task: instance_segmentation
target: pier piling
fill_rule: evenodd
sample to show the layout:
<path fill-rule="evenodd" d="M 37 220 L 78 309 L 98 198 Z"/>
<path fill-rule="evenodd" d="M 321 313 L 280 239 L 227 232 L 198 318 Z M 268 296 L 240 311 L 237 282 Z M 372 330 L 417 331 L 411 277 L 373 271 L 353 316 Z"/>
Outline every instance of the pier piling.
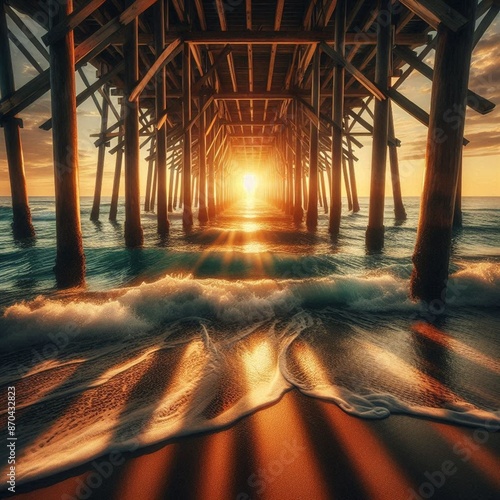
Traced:
<path fill-rule="evenodd" d="M 13 218 L 12 226 L 13 234 L 16 239 L 30 238 L 36 234 L 32 224 L 27 192 L 22 145 L 20 130 L 20 120 L 15 116 L 3 118 L 0 124 L 4 130 L 7 159 L 11 191 Z M 14 78 L 5 12 L 6 0 L 0 0 L 0 94 L 2 99 L 10 97 L 15 92 Z"/>
<path fill-rule="evenodd" d="M 125 63 L 125 86 L 124 93 L 125 109 L 124 113 L 125 167 L 125 242 L 128 248 L 140 247 L 143 243 L 143 233 L 141 223 L 139 163 L 140 159 L 139 134 L 139 106 L 136 98 L 130 102 L 129 98 L 139 78 L 138 43 L 138 19 L 134 18 L 124 29 L 125 38 L 123 48 Z M 134 1 L 128 0 L 128 5 L 132 5 Z"/>
<path fill-rule="evenodd" d="M 438 30 L 433 84 L 432 89 L 425 176 L 417 238 L 413 259 L 414 267 L 411 279 L 411 294 L 413 298 L 428 302 L 445 300 L 450 255 L 453 220 L 462 153 L 466 100 L 474 33 L 475 17 L 477 2 L 473 0 L 455 0 L 449 4 L 467 19 L 466 23 L 459 31 L 454 31 L 444 25 L 440 25 Z M 455 110 L 454 121 L 449 120 L 449 110 Z"/>
<path fill-rule="evenodd" d="M 366 235 L 366 246 L 369 251 L 380 251 L 384 245 L 384 230 L 385 187 L 389 118 L 389 99 L 376 99 L 374 109 L 374 114 L 371 177 L 369 220 Z M 391 65 L 392 41 L 391 6 L 391 0 L 379 0 L 379 19 L 377 23 L 377 46 L 375 76 L 375 84 L 387 94 L 389 83 Z"/>
<path fill-rule="evenodd" d="M 73 32 L 69 32 L 50 45 L 50 71 L 53 147 L 55 182 L 56 228 L 56 263 L 54 269 L 58 286 L 64 288 L 81 285 L 84 281 L 85 273 L 85 263 L 80 220 L 78 146 L 77 132 L 75 66 Z M 73 0 L 67 0 L 59 4 L 58 12 L 49 19 L 52 27 L 66 19 L 73 12 Z"/>

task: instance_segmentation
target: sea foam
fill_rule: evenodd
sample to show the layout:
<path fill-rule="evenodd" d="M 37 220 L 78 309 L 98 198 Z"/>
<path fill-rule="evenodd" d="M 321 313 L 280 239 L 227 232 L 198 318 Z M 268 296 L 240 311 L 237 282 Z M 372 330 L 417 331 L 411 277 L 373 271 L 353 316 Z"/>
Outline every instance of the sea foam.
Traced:
<path fill-rule="evenodd" d="M 339 275 L 299 280 L 234 281 L 165 277 L 155 282 L 99 294 L 82 294 L 37 299 L 7 307 L 0 322 L 8 352 L 0 356 L 5 369 L 0 379 L 2 386 L 15 384 L 18 397 L 18 430 L 19 482 L 24 482 L 79 465 L 113 449 L 127 450 L 185 434 L 220 428 L 263 406 L 278 400 L 284 392 L 294 387 L 309 395 L 332 401 L 350 414 L 377 419 L 396 413 L 425 416 L 490 429 L 500 425 L 500 340 L 495 329 L 500 273 L 498 264 L 481 264 L 461 268 L 451 276 L 450 308 L 443 324 L 429 325 L 420 307 L 408 298 L 408 280 L 386 273 L 348 277 Z M 461 311 L 472 306 L 479 312 L 462 315 Z"/>

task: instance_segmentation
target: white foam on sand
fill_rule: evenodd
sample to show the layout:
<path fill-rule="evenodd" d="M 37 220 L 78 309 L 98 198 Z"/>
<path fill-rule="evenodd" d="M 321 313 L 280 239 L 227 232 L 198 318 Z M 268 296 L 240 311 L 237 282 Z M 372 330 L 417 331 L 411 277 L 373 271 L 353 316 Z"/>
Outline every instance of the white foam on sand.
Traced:
<path fill-rule="evenodd" d="M 428 346 L 410 326 L 420 307 L 408 300 L 408 281 L 388 274 L 366 277 L 331 276 L 327 278 L 286 281 L 269 280 L 237 282 L 166 277 L 154 283 L 118 290 L 99 298 L 86 295 L 66 299 L 42 298 L 8 307 L 0 321 L 4 344 L 10 351 L 0 356 L 5 367 L 0 383 L 17 385 L 19 482 L 24 482 L 76 466 L 112 450 L 128 450 L 185 434 L 219 428 L 264 405 L 277 401 L 292 386 L 307 394 L 333 401 L 350 414 L 377 419 L 395 413 L 426 416 L 489 429 L 500 425 L 500 373 L 494 361 L 500 350 L 498 335 L 485 331 L 475 346 L 474 337 L 452 331 L 453 343 Z M 500 268 L 490 263 L 461 269 L 451 277 L 454 292 L 451 308 L 494 305 L 499 297 Z M 425 371 L 429 363 L 440 369 Z"/>

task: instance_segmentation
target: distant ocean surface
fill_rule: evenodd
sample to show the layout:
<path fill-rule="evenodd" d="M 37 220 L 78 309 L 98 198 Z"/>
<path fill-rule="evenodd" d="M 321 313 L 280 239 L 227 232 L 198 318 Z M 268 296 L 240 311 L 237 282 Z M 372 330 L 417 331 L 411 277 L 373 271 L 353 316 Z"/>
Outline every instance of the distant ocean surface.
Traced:
<path fill-rule="evenodd" d="M 284 392 L 296 386 L 303 393 L 332 401 L 351 414 L 378 419 L 395 412 L 417 415 L 486 428 L 500 425 L 500 198 L 463 198 L 463 228 L 454 234 L 448 306 L 414 304 L 408 297 L 419 205 L 417 197 L 404 200 L 409 219 L 396 225 L 391 204 L 387 199 L 385 250 L 378 254 L 366 254 L 364 243 L 369 201 L 362 198 L 360 214 L 343 213 L 340 239 L 332 244 L 327 231 L 327 216 L 321 213 L 317 233 L 298 228 L 278 210 L 254 201 L 227 211 L 205 228 L 183 233 L 179 212 L 171 216 L 171 234 L 165 242 L 156 237 L 156 214 L 143 214 L 145 247 L 137 250 L 124 249 L 122 206 L 116 225 L 108 222 L 109 200 L 103 199 L 100 224 L 89 221 L 92 199 L 82 198 L 82 226 L 87 267 L 87 289 L 78 291 L 57 292 L 52 269 L 55 257 L 55 220 L 53 198 L 31 198 L 31 207 L 37 238 L 30 244 L 18 244 L 12 239 L 10 198 L 0 198 L 0 245 L 1 365 L 0 386 L 16 385 L 20 467 L 17 481 L 24 482 L 75 466 L 114 449 L 132 449 L 183 434 L 219 428 L 260 407 L 278 400 Z M 8 462 L 0 457 L 0 468 Z"/>

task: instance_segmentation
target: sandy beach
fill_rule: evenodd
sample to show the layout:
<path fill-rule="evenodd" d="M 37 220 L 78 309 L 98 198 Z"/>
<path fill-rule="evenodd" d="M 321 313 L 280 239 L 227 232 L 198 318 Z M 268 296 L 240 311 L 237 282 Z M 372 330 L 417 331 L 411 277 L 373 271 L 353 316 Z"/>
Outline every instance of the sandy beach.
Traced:
<path fill-rule="evenodd" d="M 135 453 L 123 454 L 111 453 L 75 470 L 20 487 L 16 499 L 23 500 L 117 499 L 122 500 L 143 499 L 147 500 L 166 499 L 306 500 L 338 499 L 342 500 L 381 499 L 404 500 L 434 498 L 442 500 L 492 500 L 500 497 L 500 433 L 447 424 L 425 419 L 395 415 L 383 420 L 368 420 L 349 416 L 334 404 L 304 396 L 294 389 L 285 395 L 279 403 L 244 418 L 230 428 L 215 433 L 189 436 Z"/>

